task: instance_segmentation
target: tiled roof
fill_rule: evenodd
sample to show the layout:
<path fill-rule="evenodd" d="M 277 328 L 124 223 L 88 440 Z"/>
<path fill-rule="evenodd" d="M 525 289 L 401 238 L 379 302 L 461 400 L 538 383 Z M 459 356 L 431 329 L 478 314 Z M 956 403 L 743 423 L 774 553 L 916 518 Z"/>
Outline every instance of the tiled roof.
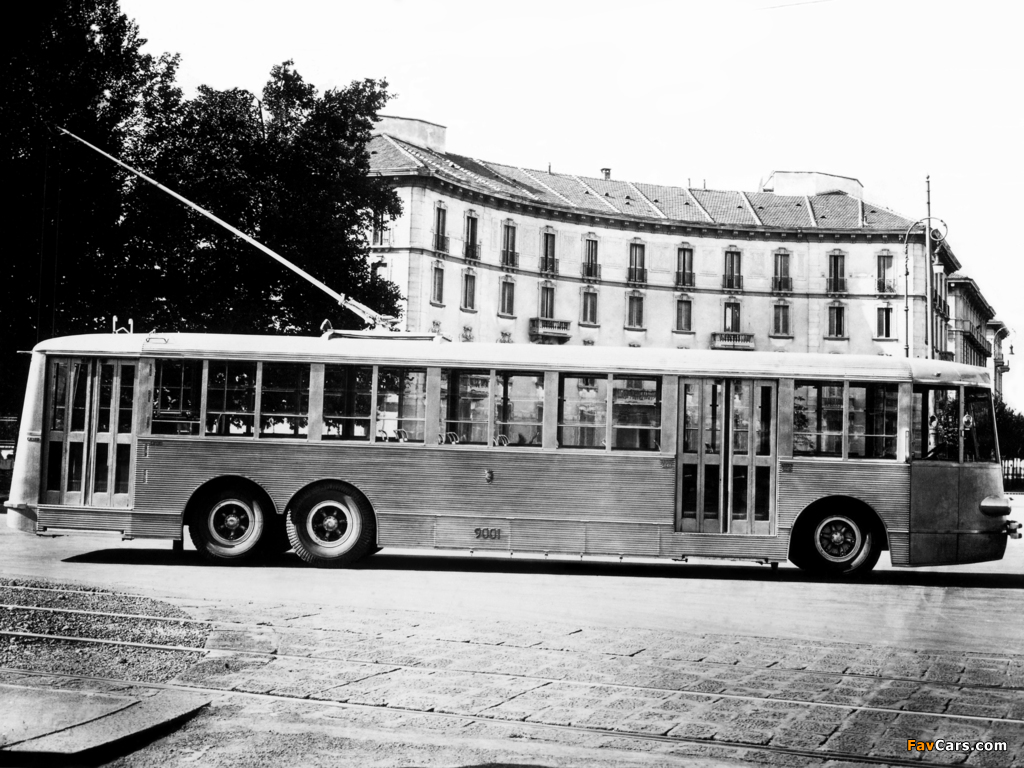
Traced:
<path fill-rule="evenodd" d="M 372 169 L 382 173 L 424 170 L 469 188 L 522 201 L 607 216 L 621 215 L 643 219 L 698 224 L 772 228 L 867 229 L 904 231 L 912 222 L 886 208 L 836 192 L 807 197 L 779 195 L 769 192 L 748 192 L 695 189 L 581 176 L 528 169 L 429 150 L 394 137 L 375 136 L 370 143 Z M 808 210 L 808 202 L 813 212 L 813 221 Z"/>

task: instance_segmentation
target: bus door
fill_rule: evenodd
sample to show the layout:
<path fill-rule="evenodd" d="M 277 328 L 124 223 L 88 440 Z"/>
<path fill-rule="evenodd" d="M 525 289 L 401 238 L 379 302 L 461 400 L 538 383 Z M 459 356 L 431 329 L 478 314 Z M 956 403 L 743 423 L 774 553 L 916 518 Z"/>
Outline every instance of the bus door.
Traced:
<path fill-rule="evenodd" d="M 676 529 L 683 532 L 771 535 L 774 521 L 774 476 L 776 436 L 776 383 L 769 381 L 742 379 L 694 379 L 682 378 L 679 385 L 680 399 L 677 455 L 679 459 Z"/>
<path fill-rule="evenodd" d="M 59 358 L 48 361 L 45 469 L 44 503 L 77 506 L 129 507 L 130 503 L 133 411 L 136 365 L 129 361 Z"/>

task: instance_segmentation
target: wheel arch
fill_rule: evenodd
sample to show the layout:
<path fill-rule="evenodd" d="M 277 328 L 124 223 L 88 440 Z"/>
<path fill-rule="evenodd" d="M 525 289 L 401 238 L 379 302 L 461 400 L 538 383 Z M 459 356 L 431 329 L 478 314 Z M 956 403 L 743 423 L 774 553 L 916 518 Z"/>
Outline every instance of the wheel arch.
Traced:
<path fill-rule="evenodd" d="M 252 492 L 264 510 L 268 519 L 272 519 L 278 512 L 273 500 L 269 493 L 258 483 L 250 478 L 237 475 L 225 475 L 208 480 L 193 491 L 185 506 L 182 517 L 182 525 L 189 525 L 197 511 L 201 509 L 203 501 L 207 497 L 224 489 L 243 487 Z"/>
<path fill-rule="evenodd" d="M 860 499 L 846 495 L 833 495 L 820 498 L 806 506 L 797 516 L 791 528 L 788 549 L 791 558 L 794 553 L 794 547 L 800 540 L 799 533 L 810 524 L 824 511 L 842 511 L 855 516 L 865 522 L 872 534 L 878 537 L 880 549 L 884 551 L 889 549 L 888 531 L 883 520 L 872 506 Z"/>

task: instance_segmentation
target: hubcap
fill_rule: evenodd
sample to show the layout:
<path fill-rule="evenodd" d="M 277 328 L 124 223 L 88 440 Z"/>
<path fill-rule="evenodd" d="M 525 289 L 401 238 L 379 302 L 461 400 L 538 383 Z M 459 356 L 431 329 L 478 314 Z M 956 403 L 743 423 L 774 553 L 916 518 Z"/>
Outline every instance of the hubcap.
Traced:
<path fill-rule="evenodd" d="M 845 563 L 857 556 L 862 547 L 863 537 L 859 526 L 851 519 L 843 515 L 830 515 L 820 522 L 815 532 L 815 545 L 819 554 L 830 562 Z"/>
<path fill-rule="evenodd" d="M 357 511 L 352 509 L 348 500 L 328 500 L 315 505 L 307 515 L 305 529 L 312 541 L 319 546 L 335 549 L 347 549 L 354 545 L 361 533 L 361 519 Z"/>
<path fill-rule="evenodd" d="M 238 499 L 227 499 L 218 503 L 211 509 L 207 519 L 207 528 L 214 541 L 222 546 L 235 547 L 249 539 L 254 534 L 254 513 L 248 504 Z"/>

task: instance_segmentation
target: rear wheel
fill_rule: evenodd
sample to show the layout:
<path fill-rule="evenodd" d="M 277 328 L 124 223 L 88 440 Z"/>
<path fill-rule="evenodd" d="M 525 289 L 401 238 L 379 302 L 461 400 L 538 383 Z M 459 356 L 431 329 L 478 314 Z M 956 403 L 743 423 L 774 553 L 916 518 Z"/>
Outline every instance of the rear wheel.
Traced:
<path fill-rule="evenodd" d="M 299 557 L 306 562 L 319 567 L 348 567 L 376 549 L 376 528 L 372 509 L 362 496 L 346 485 L 334 482 L 314 487 L 302 492 L 296 499 L 287 517 L 287 528 L 289 540 Z"/>
<path fill-rule="evenodd" d="M 227 564 L 247 562 L 259 553 L 266 522 L 263 507 L 255 496 L 246 490 L 238 488 L 227 488 L 208 495 L 200 504 L 191 518 L 189 529 L 192 540 L 197 550 L 204 559 L 213 562 Z"/>
<path fill-rule="evenodd" d="M 847 511 L 821 513 L 812 518 L 798 529 L 797 554 L 792 560 L 803 569 L 819 573 L 849 576 L 860 575 L 870 572 L 879 559 L 881 549 L 877 535 L 862 515 Z"/>

